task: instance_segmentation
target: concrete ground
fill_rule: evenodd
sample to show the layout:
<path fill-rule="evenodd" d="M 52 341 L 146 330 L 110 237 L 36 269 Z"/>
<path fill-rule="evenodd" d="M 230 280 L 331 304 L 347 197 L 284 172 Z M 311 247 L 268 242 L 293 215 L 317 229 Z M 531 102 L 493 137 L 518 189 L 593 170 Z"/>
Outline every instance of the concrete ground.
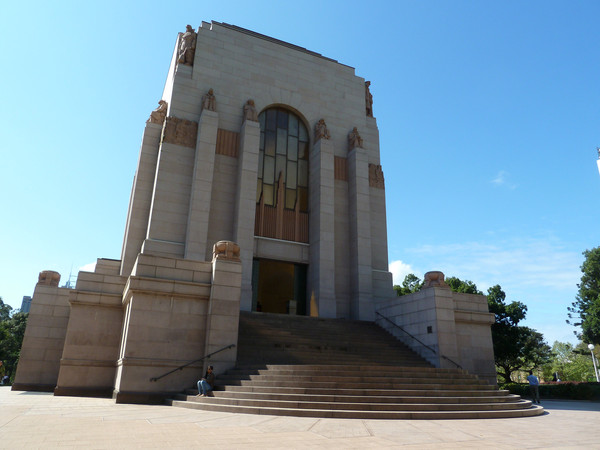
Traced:
<path fill-rule="evenodd" d="M 455 449 L 476 448 L 497 449 L 530 448 L 573 448 L 600 449 L 600 403 L 577 401 L 541 401 L 547 411 L 544 415 L 530 418 L 462 420 L 375 420 L 303 418 L 209 412 L 163 406 L 115 404 L 113 400 L 105 399 L 70 397 L 55 397 L 49 393 L 10 391 L 10 387 L 0 387 L 0 449 L 43 448 L 77 448 L 94 449 L 117 448 L 198 448 L 208 445 L 221 449 L 250 448 L 268 449 L 273 448 L 360 448 Z"/>

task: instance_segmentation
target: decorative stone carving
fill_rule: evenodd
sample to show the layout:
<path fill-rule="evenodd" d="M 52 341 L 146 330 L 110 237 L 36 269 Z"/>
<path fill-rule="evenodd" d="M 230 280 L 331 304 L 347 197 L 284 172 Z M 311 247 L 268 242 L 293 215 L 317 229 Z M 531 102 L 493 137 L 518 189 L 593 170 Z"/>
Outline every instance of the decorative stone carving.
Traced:
<path fill-rule="evenodd" d="M 430 271 L 425 274 L 424 279 L 424 283 L 423 288 L 435 287 L 450 287 L 446 283 L 444 273 L 440 271 Z"/>
<path fill-rule="evenodd" d="M 195 148 L 197 139 L 198 125 L 196 122 L 191 121 L 174 117 L 167 117 L 165 126 L 163 132 L 163 142 L 175 144 L 187 147 Z"/>
<path fill-rule="evenodd" d="M 213 261 L 216 259 L 221 259 L 235 261 L 240 261 L 240 246 L 233 241 L 219 241 L 213 245 Z"/>
<path fill-rule="evenodd" d="M 58 287 L 59 282 L 61 277 L 59 273 L 55 271 L 47 270 L 39 273 L 38 284 L 50 286 Z"/>
<path fill-rule="evenodd" d="M 152 111 L 150 116 L 147 122 L 159 124 L 163 124 L 165 120 L 167 113 L 168 103 L 164 100 L 159 100 L 159 105 L 156 109 Z"/>
<path fill-rule="evenodd" d="M 244 116 L 244 120 L 252 121 L 254 122 L 258 122 L 258 114 L 256 110 L 254 100 L 250 99 L 249 98 L 243 108 Z"/>
<path fill-rule="evenodd" d="M 369 89 L 371 82 L 366 80 L 365 85 L 365 91 L 366 111 L 366 115 L 370 117 L 373 117 L 373 111 L 372 107 L 373 103 L 373 97 L 371 93 L 370 92 L 370 87 Z"/>
<path fill-rule="evenodd" d="M 317 141 L 322 138 L 327 140 L 330 139 L 330 135 L 327 128 L 326 124 L 323 118 L 322 117 L 315 125 L 315 141 Z"/>
<path fill-rule="evenodd" d="M 363 144 L 363 140 L 360 136 L 357 130 L 357 127 L 354 127 L 352 131 L 348 134 L 348 150 L 351 150 L 356 147 L 361 147 L 361 149 Z"/>
<path fill-rule="evenodd" d="M 197 34 L 190 25 L 186 25 L 186 32 L 182 33 L 180 44 L 178 56 L 178 61 L 179 63 L 192 66 L 193 65 L 197 39 Z"/>
<path fill-rule="evenodd" d="M 216 111 L 216 99 L 213 92 L 213 91 L 212 87 L 202 98 L 202 110 Z"/>
<path fill-rule="evenodd" d="M 381 165 L 369 164 L 369 186 L 381 189 L 384 189 L 384 177 Z"/>

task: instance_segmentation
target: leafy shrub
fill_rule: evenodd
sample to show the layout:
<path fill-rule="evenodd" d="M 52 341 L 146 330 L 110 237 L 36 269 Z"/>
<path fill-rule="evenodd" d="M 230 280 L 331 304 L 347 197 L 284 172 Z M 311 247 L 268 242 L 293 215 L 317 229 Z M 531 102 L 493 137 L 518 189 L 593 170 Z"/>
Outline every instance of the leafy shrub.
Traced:
<path fill-rule="evenodd" d="M 540 384 L 539 389 L 540 397 L 548 399 L 594 400 L 600 400 L 600 383 L 596 382 L 549 382 Z M 511 394 L 515 394 L 526 398 L 530 397 L 529 385 L 525 383 L 508 383 L 499 385 L 499 389 L 505 389 L 509 390 Z"/>

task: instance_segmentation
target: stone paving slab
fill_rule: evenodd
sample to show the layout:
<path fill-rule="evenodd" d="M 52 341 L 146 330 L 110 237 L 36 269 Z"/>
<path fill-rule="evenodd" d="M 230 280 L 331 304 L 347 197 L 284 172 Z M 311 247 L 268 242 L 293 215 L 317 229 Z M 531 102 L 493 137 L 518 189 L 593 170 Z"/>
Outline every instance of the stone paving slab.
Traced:
<path fill-rule="evenodd" d="M 571 448 L 600 449 L 600 402 L 542 401 L 547 412 L 541 416 L 525 418 L 457 420 L 387 420 L 327 419 L 224 413 L 183 409 L 161 406 L 116 404 L 110 399 L 71 397 L 56 397 L 48 393 L 10 391 L 10 387 L 0 387 L 0 449 L 24 449 L 79 448 L 92 449 L 149 448 L 198 448 L 207 444 L 226 449 L 281 449 L 351 449 L 355 448 L 452 449 L 566 449 Z"/>

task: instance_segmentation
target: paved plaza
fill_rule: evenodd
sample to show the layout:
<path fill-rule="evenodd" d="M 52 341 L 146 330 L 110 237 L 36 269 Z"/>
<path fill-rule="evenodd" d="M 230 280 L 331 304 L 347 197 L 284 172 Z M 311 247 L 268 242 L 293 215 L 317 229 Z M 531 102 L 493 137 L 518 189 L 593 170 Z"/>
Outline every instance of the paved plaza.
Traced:
<path fill-rule="evenodd" d="M 526 418 L 474 420 L 387 420 L 329 419 L 286 417 L 209 412 L 162 406 L 116 404 L 110 399 L 71 397 L 56 397 L 49 393 L 11 391 L 9 387 L 0 387 L 0 449 L 38 448 L 79 448 L 92 449 L 115 448 L 200 448 L 207 445 L 223 449 L 248 448 L 345 448 L 428 448 L 445 449 L 468 448 L 504 449 L 523 448 L 573 448 L 600 449 L 600 403 L 568 401 L 545 401 L 541 403 L 548 412 L 541 416 Z"/>

